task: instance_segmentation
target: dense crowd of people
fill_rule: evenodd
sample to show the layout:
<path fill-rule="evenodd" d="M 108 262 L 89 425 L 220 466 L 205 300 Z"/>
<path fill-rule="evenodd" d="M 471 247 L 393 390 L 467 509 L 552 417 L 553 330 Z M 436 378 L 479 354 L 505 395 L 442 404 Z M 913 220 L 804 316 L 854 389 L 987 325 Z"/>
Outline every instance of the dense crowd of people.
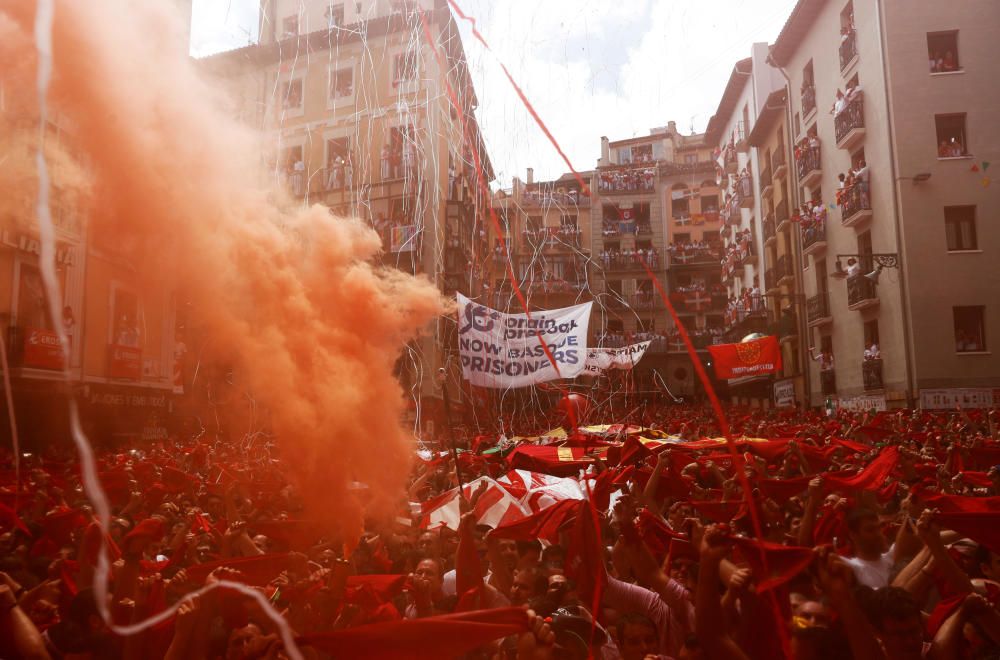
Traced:
<path fill-rule="evenodd" d="M 280 444 L 262 438 L 246 447 L 202 439 L 135 444 L 97 452 L 100 479 L 113 511 L 110 527 L 103 530 L 92 514 L 75 457 L 63 444 L 20 457 L 21 491 L 17 490 L 12 453 L 5 453 L 0 494 L 0 645 L 6 658 L 280 658 L 292 655 L 261 601 L 280 612 L 305 657 L 617 658 L 643 660 L 650 658 L 1000 658 L 1000 413 L 982 410 L 877 412 L 727 409 L 732 445 L 720 439 L 720 423 L 706 407 L 675 405 L 642 408 L 637 425 L 584 426 L 540 412 L 525 437 L 509 438 L 457 428 L 463 451 L 453 456 L 431 445 L 417 452 L 411 482 L 394 521 L 369 520 L 359 545 L 311 522 L 293 487 L 295 466 L 282 464 Z M 107 605 L 114 624 L 126 625 L 182 605 L 163 622 L 133 635 L 116 634 L 101 617 L 92 586 L 102 541 L 112 559 Z M 231 590 L 196 591 L 223 580 L 248 584 L 261 600 Z M 581 424 L 600 414 L 582 405 L 561 407 Z"/>
<path fill-rule="evenodd" d="M 726 326 L 732 326 L 742 321 L 749 315 L 766 313 L 767 309 L 760 287 L 755 283 L 753 287 L 744 288 L 739 294 L 730 297 L 724 316 Z"/>
<path fill-rule="evenodd" d="M 685 264 L 694 260 L 703 258 L 712 259 L 712 258 L 719 259 L 721 252 L 720 244 L 701 240 L 693 241 L 677 242 L 673 241 L 669 243 L 667 250 L 671 260 L 681 264 Z"/>
<path fill-rule="evenodd" d="M 603 249 L 599 255 L 602 267 L 606 270 L 623 269 L 642 269 L 644 264 L 653 270 L 658 269 L 659 251 L 652 247 L 644 248 L 639 247 L 635 248 L 617 248 Z"/>
<path fill-rule="evenodd" d="M 656 177 L 656 169 L 652 167 L 637 167 L 633 168 L 610 170 L 601 170 L 598 175 L 598 187 L 601 192 L 649 192 L 653 190 Z"/>
<path fill-rule="evenodd" d="M 750 229 L 737 230 L 734 235 L 727 245 L 721 260 L 723 273 L 731 273 L 751 255 L 753 250 L 753 236 Z"/>

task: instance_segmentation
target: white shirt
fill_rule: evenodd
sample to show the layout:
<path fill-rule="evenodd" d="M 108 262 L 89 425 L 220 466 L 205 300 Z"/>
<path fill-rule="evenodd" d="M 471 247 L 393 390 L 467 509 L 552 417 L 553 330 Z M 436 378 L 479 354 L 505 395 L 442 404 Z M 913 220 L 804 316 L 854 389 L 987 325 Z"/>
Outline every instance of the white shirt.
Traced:
<path fill-rule="evenodd" d="M 845 558 L 844 561 L 851 566 L 859 583 L 874 589 L 878 589 L 889 585 L 890 577 L 894 563 L 893 559 L 894 547 L 890 547 L 878 560 L 867 560 L 857 557 Z"/>

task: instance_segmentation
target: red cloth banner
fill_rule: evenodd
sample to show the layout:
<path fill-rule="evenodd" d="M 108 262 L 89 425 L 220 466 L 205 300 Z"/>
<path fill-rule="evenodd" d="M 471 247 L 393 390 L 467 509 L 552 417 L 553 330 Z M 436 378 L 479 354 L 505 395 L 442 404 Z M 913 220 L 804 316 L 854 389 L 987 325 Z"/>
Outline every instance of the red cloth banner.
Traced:
<path fill-rule="evenodd" d="M 734 344 L 724 344 L 707 346 L 713 360 L 716 377 L 722 379 L 729 379 L 779 373 L 782 367 L 781 354 L 777 338 L 773 335 L 758 339 Z"/>

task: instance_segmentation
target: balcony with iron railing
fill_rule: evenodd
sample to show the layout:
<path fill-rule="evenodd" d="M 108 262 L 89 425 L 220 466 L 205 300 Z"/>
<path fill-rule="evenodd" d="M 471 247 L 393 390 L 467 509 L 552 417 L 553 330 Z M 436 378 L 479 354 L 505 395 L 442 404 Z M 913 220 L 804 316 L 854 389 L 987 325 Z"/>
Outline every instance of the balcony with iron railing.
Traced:
<path fill-rule="evenodd" d="M 737 343 L 745 336 L 756 332 L 765 333 L 768 328 L 768 311 L 767 306 L 762 296 L 739 302 L 735 310 L 727 311 L 726 316 L 727 326 L 723 336 L 726 343 Z"/>
<path fill-rule="evenodd" d="M 883 380 L 883 363 L 882 359 L 871 359 L 862 361 L 862 371 L 864 391 L 880 390 L 884 389 Z"/>
<path fill-rule="evenodd" d="M 871 219 L 872 213 L 870 194 L 870 183 L 862 181 L 856 181 L 851 187 L 842 191 L 839 199 L 842 224 L 846 226 L 854 226 Z"/>
<path fill-rule="evenodd" d="M 849 101 L 841 112 L 834 117 L 835 134 L 837 147 L 841 149 L 851 149 L 865 136 L 865 126 L 863 96 L 861 92 L 857 92 L 853 99 Z"/>
<path fill-rule="evenodd" d="M 553 295 L 576 295 L 587 288 L 587 282 L 580 280 L 568 280 L 556 278 L 542 278 L 528 279 L 519 286 L 524 292 L 532 294 Z"/>
<path fill-rule="evenodd" d="M 797 173 L 800 185 L 803 187 L 811 188 L 819 181 L 822 175 L 820 155 L 821 156 L 820 145 L 815 146 L 800 148 L 796 164 Z"/>
<path fill-rule="evenodd" d="M 788 203 L 786 199 L 782 199 L 775 207 L 774 216 L 775 217 L 776 231 L 779 232 L 786 230 L 790 222 L 790 217 L 788 207 Z"/>
<path fill-rule="evenodd" d="M 650 193 L 654 191 L 657 174 L 657 167 L 654 163 L 644 167 L 628 166 L 614 166 L 599 169 L 597 176 L 598 188 L 601 193 L 609 195 L 635 193 Z"/>
<path fill-rule="evenodd" d="M 603 299 L 604 303 L 610 307 L 638 310 L 647 310 L 662 309 L 664 306 L 661 298 L 654 291 L 636 291 L 636 292 L 625 294 L 619 294 L 615 292 L 607 292 Z"/>
<path fill-rule="evenodd" d="M 725 147 L 723 156 L 724 162 L 724 169 L 727 174 L 736 174 L 738 170 L 738 158 L 734 143 L 730 143 Z"/>
<path fill-rule="evenodd" d="M 736 150 L 743 153 L 749 152 L 748 131 L 745 121 L 739 120 L 734 129 L 734 140 Z"/>
<path fill-rule="evenodd" d="M 732 200 L 723 210 L 723 216 L 726 225 L 737 226 L 742 225 L 742 215 L 740 211 L 740 206 Z"/>
<path fill-rule="evenodd" d="M 775 276 L 779 285 L 790 285 L 794 280 L 794 271 L 791 258 L 788 254 L 782 254 L 777 259 L 774 266 Z"/>
<path fill-rule="evenodd" d="M 784 145 L 782 145 L 779 149 L 773 153 L 772 160 L 773 176 L 775 180 L 783 180 L 787 174 L 787 166 Z"/>
<path fill-rule="evenodd" d="M 576 190 L 563 191 L 559 190 L 526 190 L 522 193 L 521 202 L 524 207 L 544 207 L 548 206 L 567 207 L 588 207 L 592 204 L 590 197 Z"/>
<path fill-rule="evenodd" d="M 837 390 L 835 373 L 834 369 L 820 370 L 820 377 L 821 393 L 824 395 L 837 395 Z"/>
<path fill-rule="evenodd" d="M 597 256 L 599 262 L 605 270 L 609 272 L 626 271 L 645 271 L 647 266 L 651 270 L 658 270 L 663 268 L 659 255 L 656 251 L 651 255 L 647 253 L 641 255 L 634 253 L 610 253 L 604 252 Z"/>
<path fill-rule="evenodd" d="M 776 228 L 774 217 L 774 212 L 768 213 L 763 222 L 763 232 L 765 245 L 770 245 L 775 242 L 777 237 Z"/>
<path fill-rule="evenodd" d="M 877 294 L 877 285 L 866 276 L 868 270 L 863 266 L 860 273 L 847 278 L 848 308 L 853 311 L 859 310 L 880 304 Z"/>
<path fill-rule="evenodd" d="M 697 249 L 692 249 L 682 245 L 670 250 L 668 253 L 669 262 L 668 267 L 673 268 L 692 266 L 718 265 L 722 258 L 722 251 L 721 247 L 712 247 Z"/>
<path fill-rule="evenodd" d="M 522 249 L 526 252 L 531 253 L 540 249 L 547 251 L 573 251 L 580 250 L 583 246 L 582 231 L 579 227 L 566 225 L 558 227 L 545 227 L 535 231 L 528 229 L 522 231 Z"/>
<path fill-rule="evenodd" d="M 803 254 L 807 255 L 825 250 L 826 246 L 826 223 L 822 221 L 817 221 L 811 218 L 802 219 L 800 226 Z"/>
<path fill-rule="evenodd" d="M 751 179 L 749 175 L 743 175 L 734 183 L 734 194 L 737 205 L 741 208 L 752 208 L 754 205 L 754 199 L 752 183 Z"/>
<path fill-rule="evenodd" d="M 803 88 L 801 94 L 802 114 L 803 120 L 816 110 L 816 96 L 815 87 L 812 85 L 808 85 Z"/>
<path fill-rule="evenodd" d="M 773 194 L 774 186 L 773 188 L 772 172 L 770 168 L 766 168 L 761 171 L 760 176 L 760 182 L 761 196 L 765 198 L 770 198 Z"/>
<path fill-rule="evenodd" d="M 857 48 L 856 31 L 851 29 L 844 34 L 839 49 L 839 56 L 841 72 L 844 72 L 852 63 L 857 56 Z"/>
<path fill-rule="evenodd" d="M 830 312 L 829 296 L 825 291 L 806 299 L 807 317 L 807 322 L 811 327 L 821 325 L 832 322 L 832 316 Z"/>

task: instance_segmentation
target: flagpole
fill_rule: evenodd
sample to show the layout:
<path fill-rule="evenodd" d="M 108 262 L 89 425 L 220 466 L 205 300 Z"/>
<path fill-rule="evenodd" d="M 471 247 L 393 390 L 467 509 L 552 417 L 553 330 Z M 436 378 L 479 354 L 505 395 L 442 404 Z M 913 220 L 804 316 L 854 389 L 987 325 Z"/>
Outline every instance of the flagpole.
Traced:
<path fill-rule="evenodd" d="M 450 402 L 450 398 L 447 386 L 447 373 L 445 368 L 441 367 L 438 372 L 438 376 L 442 391 L 446 423 L 451 447 L 451 452 L 455 465 L 455 469 L 460 490 L 463 486 L 463 481 L 459 464 L 456 444 L 450 411 L 451 406 Z"/>

